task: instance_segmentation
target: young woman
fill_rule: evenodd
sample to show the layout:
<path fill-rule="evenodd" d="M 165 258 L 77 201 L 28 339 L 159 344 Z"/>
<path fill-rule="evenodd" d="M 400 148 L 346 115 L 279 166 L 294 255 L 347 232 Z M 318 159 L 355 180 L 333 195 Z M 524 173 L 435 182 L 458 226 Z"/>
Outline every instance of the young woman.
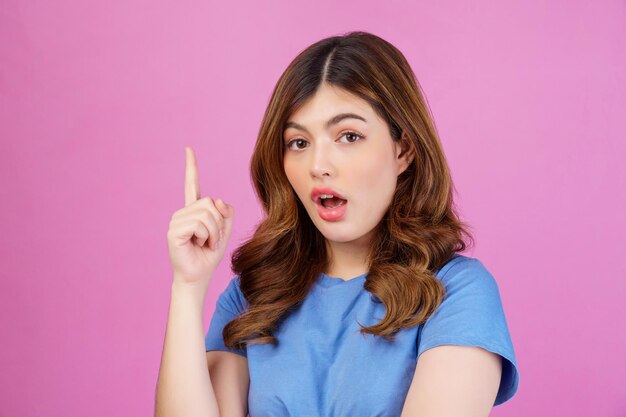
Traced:
<path fill-rule="evenodd" d="M 202 309 L 205 293 L 230 238 L 234 209 L 220 199 L 200 197 L 195 156 L 187 147 L 186 206 L 173 214 L 168 233 L 169 252 L 174 271 L 170 311 L 157 390 L 156 414 L 164 416 L 398 416 L 487 416 L 493 406 L 505 402 L 516 393 L 519 382 L 517 364 L 496 281 L 480 260 L 459 254 L 473 242 L 467 225 L 458 219 L 453 201 L 453 184 L 442 147 L 417 80 L 402 53 L 387 41 L 366 32 L 354 32 L 321 40 L 300 53 L 281 76 L 273 92 L 260 129 L 251 164 L 252 180 L 266 215 L 250 239 L 232 253 L 232 269 L 235 274 L 219 297 L 207 334 L 202 333 Z"/>

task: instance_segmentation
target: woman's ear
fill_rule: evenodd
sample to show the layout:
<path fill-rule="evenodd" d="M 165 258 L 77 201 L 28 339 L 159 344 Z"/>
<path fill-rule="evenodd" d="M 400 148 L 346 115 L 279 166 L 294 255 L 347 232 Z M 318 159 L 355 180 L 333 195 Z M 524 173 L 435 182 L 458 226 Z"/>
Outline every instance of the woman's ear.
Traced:
<path fill-rule="evenodd" d="M 412 162 L 414 158 L 414 149 L 410 140 L 403 132 L 399 141 L 395 142 L 396 148 L 396 154 L 398 166 L 398 176 L 407 169 Z"/>

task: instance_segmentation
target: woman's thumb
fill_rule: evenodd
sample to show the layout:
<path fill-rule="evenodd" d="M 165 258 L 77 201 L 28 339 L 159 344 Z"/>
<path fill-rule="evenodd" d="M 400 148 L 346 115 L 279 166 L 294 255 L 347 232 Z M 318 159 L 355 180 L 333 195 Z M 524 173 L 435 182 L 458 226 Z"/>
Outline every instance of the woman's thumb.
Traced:
<path fill-rule="evenodd" d="M 234 212 L 234 207 L 226 203 L 223 200 L 219 199 L 216 202 L 216 206 L 217 208 L 224 218 L 225 224 L 225 233 L 228 237 L 230 234 Z"/>

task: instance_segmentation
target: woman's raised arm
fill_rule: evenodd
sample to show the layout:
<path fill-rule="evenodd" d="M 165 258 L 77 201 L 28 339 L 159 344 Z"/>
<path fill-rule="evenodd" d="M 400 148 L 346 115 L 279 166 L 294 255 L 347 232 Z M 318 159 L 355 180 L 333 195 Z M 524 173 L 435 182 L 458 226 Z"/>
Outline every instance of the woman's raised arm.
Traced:
<path fill-rule="evenodd" d="M 186 148 L 185 207 L 173 213 L 167 235 L 169 255 L 174 271 L 174 277 L 171 289 L 171 300 L 160 369 L 156 388 L 155 417 L 219 417 L 220 413 L 216 393 L 211 380 L 204 345 L 202 317 L 205 295 L 213 274 L 223 256 L 231 233 L 234 208 L 218 199 L 214 202 L 210 197 L 200 198 L 197 164 L 192 148 Z"/>

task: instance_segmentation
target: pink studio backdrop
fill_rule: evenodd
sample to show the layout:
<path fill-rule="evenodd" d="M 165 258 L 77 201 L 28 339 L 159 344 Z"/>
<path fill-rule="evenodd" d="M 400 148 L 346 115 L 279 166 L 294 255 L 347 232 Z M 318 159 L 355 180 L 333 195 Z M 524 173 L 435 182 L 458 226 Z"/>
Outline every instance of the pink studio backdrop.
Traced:
<path fill-rule="evenodd" d="M 165 237 L 172 213 L 183 205 L 184 145 L 193 146 L 198 157 L 202 195 L 221 197 L 236 207 L 236 220 L 230 251 L 246 238 L 262 215 L 249 182 L 248 165 L 262 115 L 277 78 L 299 51 L 320 38 L 353 30 L 368 30 L 396 44 L 411 63 L 430 103 L 453 173 L 462 216 L 474 226 L 478 246 L 468 254 L 480 258 L 497 279 L 520 368 L 521 384 L 515 398 L 493 410 L 492 416 L 625 416 L 626 333 L 622 325 L 626 293 L 624 143 L 626 98 L 626 7 L 624 1 L 412 2 L 293 2 L 264 2 L 44 1 L 3 0 L 0 10 L 0 188 L 2 276 L 0 292 L 0 416 L 151 416 L 169 303 L 171 272 Z M 231 277 L 228 253 L 208 293 L 205 311 L 205 331 L 217 297 Z"/>

